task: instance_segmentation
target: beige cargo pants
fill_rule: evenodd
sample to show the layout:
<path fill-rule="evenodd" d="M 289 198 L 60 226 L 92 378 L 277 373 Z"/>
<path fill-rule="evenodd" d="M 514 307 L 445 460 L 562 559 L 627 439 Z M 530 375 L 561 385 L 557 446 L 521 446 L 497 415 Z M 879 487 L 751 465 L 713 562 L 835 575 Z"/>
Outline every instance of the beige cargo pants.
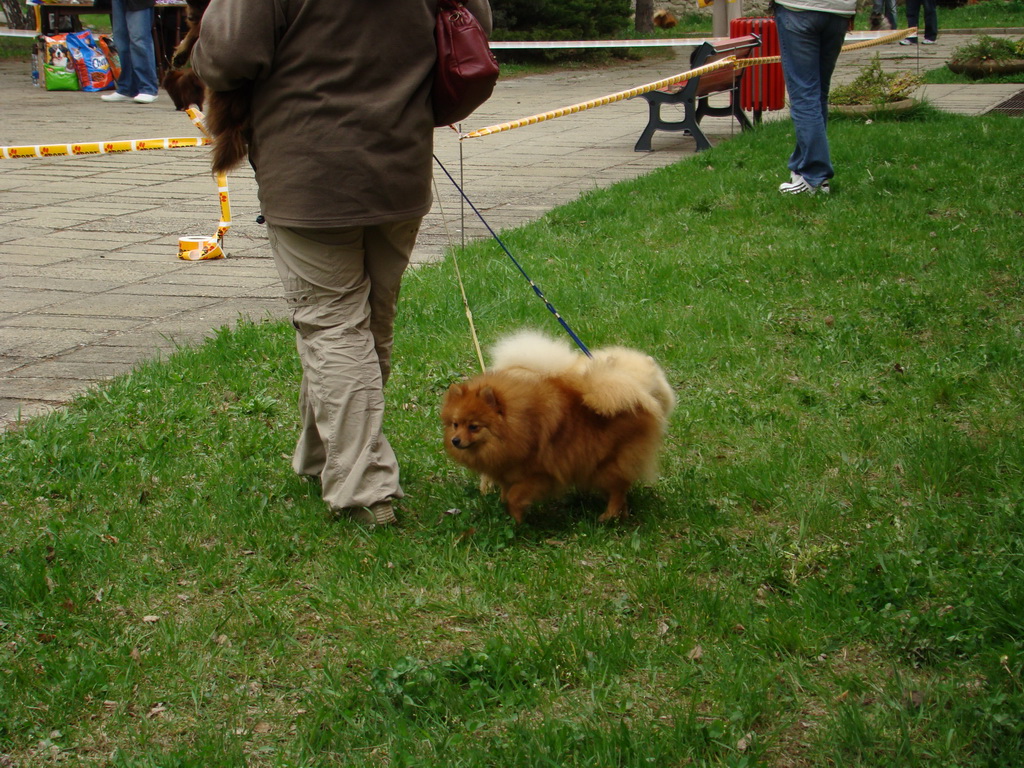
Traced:
<path fill-rule="evenodd" d="M 324 229 L 300 229 L 268 225 L 268 234 L 294 327 L 303 374 L 299 394 L 301 429 L 291 465 L 298 474 L 321 477 L 323 499 L 334 509 L 369 506 L 386 499 L 402 497 L 397 460 L 382 430 L 384 407 L 383 388 L 390 374 L 394 323 L 401 279 L 410 259 L 421 219 L 372 226 Z"/>

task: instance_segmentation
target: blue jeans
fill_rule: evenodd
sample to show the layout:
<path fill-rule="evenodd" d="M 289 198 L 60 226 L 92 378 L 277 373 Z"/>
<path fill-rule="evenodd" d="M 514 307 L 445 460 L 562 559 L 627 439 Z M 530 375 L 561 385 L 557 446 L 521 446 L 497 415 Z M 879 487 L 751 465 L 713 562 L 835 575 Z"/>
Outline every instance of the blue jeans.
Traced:
<path fill-rule="evenodd" d="M 907 0 L 906 5 L 906 9 L 907 23 L 909 27 L 914 27 L 918 26 L 920 12 L 922 4 L 924 9 L 924 37 L 929 40 L 936 40 L 938 32 L 937 7 L 937 0 Z"/>
<path fill-rule="evenodd" d="M 849 17 L 818 11 L 795 11 L 777 4 L 775 14 L 784 77 L 790 103 L 790 111 L 796 138 L 796 147 L 788 162 L 789 170 L 803 177 L 812 187 L 817 187 L 834 175 L 827 136 L 828 100 L 831 78 L 843 44 L 849 21 Z"/>
<path fill-rule="evenodd" d="M 873 0 L 872 15 L 880 18 L 884 17 L 889 23 L 891 29 L 897 29 L 896 0 Z"/>
<path fill-rule="evenodd" d="M 158 81 L 153 38 L 153 8 L 136 11 L 126 11 L 124 0 L 112 0 L 111 14 L 114 42 L 117 48 L 121 67 L 121 74 L 116 83 L 117 92 L 130 98 L 141 93 L 145 94 L 156 95 L 158 90 Z"/>

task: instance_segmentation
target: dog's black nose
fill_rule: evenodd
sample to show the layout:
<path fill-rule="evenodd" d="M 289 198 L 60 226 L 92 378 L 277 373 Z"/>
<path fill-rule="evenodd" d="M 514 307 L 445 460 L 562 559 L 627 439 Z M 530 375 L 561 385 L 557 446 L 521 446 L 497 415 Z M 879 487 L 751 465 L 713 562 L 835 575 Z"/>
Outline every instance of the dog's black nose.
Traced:
<path fill-rule="evenodd" d="M 451 442 L 454 447 L 461 447 L 461 440 L 458 436 L 451 438 Z"/>

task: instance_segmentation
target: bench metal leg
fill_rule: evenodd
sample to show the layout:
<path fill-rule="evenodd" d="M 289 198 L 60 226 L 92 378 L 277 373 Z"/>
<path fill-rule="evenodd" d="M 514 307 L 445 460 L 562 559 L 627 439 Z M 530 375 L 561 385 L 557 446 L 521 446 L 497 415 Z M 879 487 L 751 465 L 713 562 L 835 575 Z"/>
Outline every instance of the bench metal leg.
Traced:
<path fill-rule="evenodd" d="M 649 106 L 649 120 L 634 147 L 634 151 L 643 152 L 652 152 L 652 137 L 656 131 L 683 132 L 694 137 L 697 152 L 711 148 L 711 144 L 699 126 L 700 116 L 690 101 L 679 101 L 647 99 Z M 676 121 L 667 121 L 661 118 L 660 110 L 662 103 L 678 104 L 684 107 L 684 116 L 682 120 Z"/>

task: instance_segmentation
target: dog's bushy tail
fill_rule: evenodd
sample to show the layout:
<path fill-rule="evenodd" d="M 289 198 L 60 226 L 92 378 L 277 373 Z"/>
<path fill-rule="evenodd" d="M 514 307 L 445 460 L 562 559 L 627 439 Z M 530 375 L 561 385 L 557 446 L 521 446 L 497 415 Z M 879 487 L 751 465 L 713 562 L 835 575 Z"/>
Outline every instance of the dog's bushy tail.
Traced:
<path fill-rule="evenodd" d="M 524 330 L 504 338 L 497 342 L 491 350 L 492 368 L 496 370 L 504 370 L 518 368 L 527 370 L 543 375 L 553 375 L 563 373 L 579 363 L 581 355 L 573 350 L 567 343 L 553 339 L 539 332 L 531 330 Z"/>
<path fill-rule="evenodd" d="M 619 346 L 594 350 L 590 359 L 572 348 L 568 342 L 553 339 L 536 331 L 525 330 L 504 338 L 495 344 L 491 352 L 493 371 L 526 371 L 543 376 L 569 376 L 581 390 L 583 402 L 589 409 L 602 416 L 609 417 L 628 412 L 642 410 L 657 416 L 662 422 L 668 418 L 675 406 L 675 395 L 663 371 L 653 358 L 638 350 Z"/>
<path fill-rule="evenodd" d="M 206 114 L 206 127 L 214 137 L 211 161 L 211 167 L 214 174 L 226 173 L 236 167 L 246 158 L 251 130 L 251 91 L 248 87 L 235 90 L 220 92 L 211 91 L 207 93 L 209 108 Z"/>
<path fill-rule="evenodd" d="M 251 131 L 251 89 L 244 88 L 233 91 L 225 92 L 206 91 L 205 98 L 208 109 L 205 115 L 206 129 L 214 138 L 211 156 L 211 169 L 214 174 L 226 173 L 236 167 L 246 158 Z M 164 85 L 178 109 L 183 110 L 193 102 L 201 109 L 204 103 L 203 94 L 204 85 L 191 69 L 185 69 L 201 30 L 202 18 L 210 0 L 186 0 L 188 8 L 187 13 L 188 31 L 173 53 L 171 62 L 174 69 L 165 76 Z"/>
<path fill-rule="evenodd" d="M 635 410 L 643 410 L 655 415 L 662 421 L 668 418 L 675 406 L 675 395 L 663 371 L 651 357 L 637 350 L 623 347 L 610 347 L 595 351 L 582 372 L 585 388 L 583 400 L 587 407 L 599 414 L 610 417 L 622 413 Z"/>

